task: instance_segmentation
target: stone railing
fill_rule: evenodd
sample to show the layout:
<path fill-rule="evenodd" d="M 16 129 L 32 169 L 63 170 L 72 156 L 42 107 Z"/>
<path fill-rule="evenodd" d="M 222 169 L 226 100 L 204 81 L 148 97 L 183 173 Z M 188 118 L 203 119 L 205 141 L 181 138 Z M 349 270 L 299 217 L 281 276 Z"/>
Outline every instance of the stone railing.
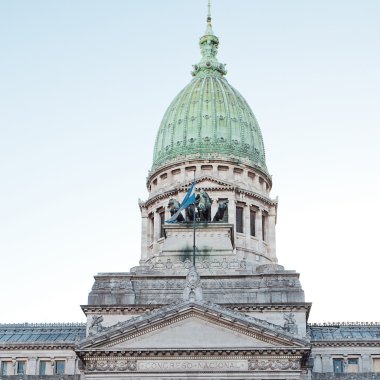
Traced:
<path fill-rule="evenodd" d="M 357 373 L 334 373 L 331 372 L 327 373 L 312 373 L 312 380 L 380 380 L 380 373 L 369 372 Z"/>

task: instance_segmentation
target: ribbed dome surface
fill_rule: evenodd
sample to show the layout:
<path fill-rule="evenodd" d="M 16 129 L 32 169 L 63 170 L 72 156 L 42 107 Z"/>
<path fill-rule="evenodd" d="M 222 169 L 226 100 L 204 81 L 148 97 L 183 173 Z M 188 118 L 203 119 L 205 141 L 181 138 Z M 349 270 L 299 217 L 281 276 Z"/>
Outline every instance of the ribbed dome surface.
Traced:
<path fill-rule="evenodd" d="M 200 44 L 202 55 L 201 63 L 194 66 L 193 79 L 177 96 L 170 105 L 163 118 L 157 135 L 155 144 L 152 170 L 155 170 L 171 162 L 178 162 L 193 159 L 225 159 L 245 163 L 258 168 L 266 172 L 264 144 L 259 126 L 249 106 L 241 94 L 230 85 L 224 77 L 226 73 L 224 66 L 217 61 L 216 57 L 219 40 L 213 34 L 210 22 L 205 36 L 201 37 Z"/>

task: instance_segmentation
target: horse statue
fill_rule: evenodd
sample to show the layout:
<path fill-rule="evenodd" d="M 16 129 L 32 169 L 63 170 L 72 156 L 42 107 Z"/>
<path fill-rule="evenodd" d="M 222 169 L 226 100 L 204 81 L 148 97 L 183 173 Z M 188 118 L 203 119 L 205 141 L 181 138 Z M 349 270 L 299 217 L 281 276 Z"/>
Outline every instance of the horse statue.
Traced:
<path fill-rule="evenodd" d="M 219 200 L 218 203 L 218 207 L 217 211 L 214 216 L 213 221 L 214 222 L 224 221 L 223 220 L 223 218 L 228 206 L 228 200 Z"/>
<path fill-rule="evenodd" d="M 212 200 L 207 193 L 202 188 L 200 191 L 199 197 L 199 201 L 197 206 L 198 210 L 199 216 L 200 221 L 207 222 L 211 221 L 211 208 Z"/>
<path fill-rule="evenodd" d="M 180 203 L 175 199 L 173 199 L 173 198 L 169 200 L 168 207 L 170 211 L 170 215 L 172 216 L 178 211 L 180 207 Z M 185 218 L 183 217 L 182 213 L 179 213 L 176 219 L 176 222 L 184 222 Z"/>
<path fill-rule="evenodd" d="M 195 198 L 195 205 L 192 204 L 187 207 L 185 212 L 186 216 L 186 221 L 189 222 L 193 222 L 194 220 L 194 212 L 195 214 L 195 218 L 196 220 L 199 219 L 199 213 L 197 209 L 197 208 L 199 201 L 199 195 L 197 194 Z"/>

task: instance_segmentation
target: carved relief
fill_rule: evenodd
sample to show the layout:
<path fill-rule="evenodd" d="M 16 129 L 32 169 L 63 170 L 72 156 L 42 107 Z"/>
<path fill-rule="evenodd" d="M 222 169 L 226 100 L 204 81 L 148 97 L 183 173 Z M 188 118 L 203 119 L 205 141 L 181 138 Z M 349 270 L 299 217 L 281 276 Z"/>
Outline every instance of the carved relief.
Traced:
<path fill-rule="evenodd" d="M 300 370 L 300 361 L 297 359 L 273 359 L 267 358 L 269 359 L 253 359 L 249 360 L 248 365 L 248 369 L 252 371 L 271 371 L 292 370 Z"/>
<path fill-rule="evenodd" d="M 86 370 L 94 372 L 95 371 L 132 371 L 137 371 L 137 360 L 110 360 L 98 360 L 90 361 L 86 362 Z"/>
<path fill-rule="evenodd" d="M 200 270 L 224 270 L 228 269 L 241 270 L 246 270 L 247 266 L 246 259 L 238 260 L 234 258 L 228 261 L 225 257 L 221 260 L 215 258 L 211 261 L 206 258 L 204 259 L 198 259 L 196 263 L 196 268 Z M 169 257 L 164 263 L 160 258 L 155 262 L 151 262 L 150 269 L 155 270 L 178 269 L 189 269 L 192 265 L 191 260 L 187 259 L 183 261 L 179 259 L 172 261 Z M 276 286 L 274 283 L 268 284 L 266 282 L 265 286 Z M 94 285 L 93 289 L 100 289 L 99 285 L 96 286 Z M 294 280 L 291 284 L 293 284 L 289 286 L 294 286 Z"/>
<path fill-rule="evenodd" d="M 90 336 L 101 332 L 104 328 L 102 325 L 103 319 L 104 318 L 100 315 L 93 315 L 91 321 L 91 323 L 89 327 L 89 334 Z"/>
<path fill-rule="evenodd" d="M 298 328 L 296 322 L 295 317 L 293 313 L 284 313 L 283 317 L 284 317 L 285 320 L 284 325 L 284 329 L 290 333 L 293 334 L 297 334 L 298 332 Z"/>

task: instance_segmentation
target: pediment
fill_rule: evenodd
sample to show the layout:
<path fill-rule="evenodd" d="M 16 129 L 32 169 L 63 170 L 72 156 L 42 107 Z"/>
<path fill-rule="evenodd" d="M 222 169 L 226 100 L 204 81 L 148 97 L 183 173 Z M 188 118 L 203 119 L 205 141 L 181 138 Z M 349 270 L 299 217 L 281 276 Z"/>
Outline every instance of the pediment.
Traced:
<path fill-rule="evenodd" d="M 163 323 L 162 326 L 157 326 L 153 329 L 141 335 L 137 334 L 127 335 L 107 344 L 107 347 L 115 349 L 145 349 L 149 348 L 166 349 L 170 348 L 179 349 L 206 348 L 204 349 L 221 348 L 250 348 L 255 347 L 266 348 L 274 345 L 264 341 L 234 330 L 201 317 L 195 315 L 193 316 L 186 316 L 184 319 L 167 324 Z"/>
<path fill-rule="evenodd" d="M 211 175 L 205 175 L 207 176 L 202 176 L 198 178 L 195 180 L 196 184 L 196 188 L 201 188 L 207 191 L 207 190 L 224 189 L 233 189 L 234 185 L 227 181 L 222 180 Z M 193 181 L 189 181 L 182 186 L 182 188 L 187 188 L 191 186 Z"/>
<path fill-rule="evenodd" d="M 110 328 L 100 334 L 88 338 L 79 345 L 79 349 L 113 350 L 166 349 L 251 349 L 291 348 L 305 347 L 307 342 L 293 337 L 288 333 L 282 332 L 280 327 L 223 308 L 217 305 L 207 304 L 203 302 L 191 302 L 187 301 L 176 305 L 171 305 L 143 315 Z"/>

